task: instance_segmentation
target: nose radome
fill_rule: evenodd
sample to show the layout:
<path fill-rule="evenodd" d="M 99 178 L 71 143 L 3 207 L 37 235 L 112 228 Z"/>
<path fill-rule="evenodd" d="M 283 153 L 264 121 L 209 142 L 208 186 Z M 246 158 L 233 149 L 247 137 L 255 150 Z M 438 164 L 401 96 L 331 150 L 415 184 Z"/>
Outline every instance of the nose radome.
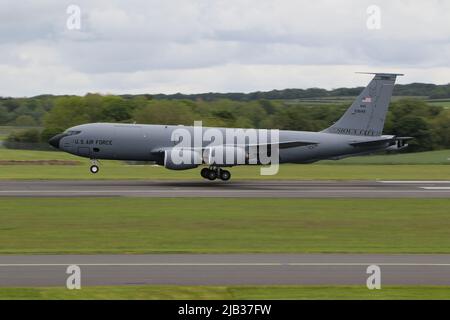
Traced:
<path fill-rule="evenodd" d="M 48 143 L 54 147 L 58 149 L 59 149 L 59 146 L 60 140 L 66 135 L 62 134 L 58 134 L 49 139 Z"/>

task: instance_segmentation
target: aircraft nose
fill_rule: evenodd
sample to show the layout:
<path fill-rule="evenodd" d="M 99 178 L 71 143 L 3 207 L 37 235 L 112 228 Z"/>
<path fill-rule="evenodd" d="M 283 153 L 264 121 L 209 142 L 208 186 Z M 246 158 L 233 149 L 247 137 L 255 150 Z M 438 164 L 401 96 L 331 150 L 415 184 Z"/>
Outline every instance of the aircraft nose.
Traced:
<path fill-rule="evenodd" d="M 58 134 L 49 139 L 48 143 L 54 147 L 58 149 L 59 149 L 59 146 L 60 140 L 66 135 L 62 134 Z"/>

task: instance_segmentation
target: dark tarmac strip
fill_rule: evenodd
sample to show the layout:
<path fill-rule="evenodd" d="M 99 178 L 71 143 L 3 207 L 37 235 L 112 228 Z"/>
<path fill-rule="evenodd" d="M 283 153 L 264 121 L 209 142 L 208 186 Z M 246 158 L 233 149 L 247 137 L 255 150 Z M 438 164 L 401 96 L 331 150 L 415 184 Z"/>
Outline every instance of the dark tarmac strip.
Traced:
<path fill-rule="evenodd" d="M 365 285 L 368 276 L 366 272 L 369 265 L 375 264 L 381 268 L 381 285 L 450 285 L 450 255 L 410 255 L 358 254 L 151 254 L 145 255 L 0 255 L 0 286 L 6 287 L 65 286 L 67 277 L 66 270 L 68 266 L 74 264 L 81 268 L 81 285 L 190 285 Z"/>
<path fill-rule="evenodd" d="M 0 181 L 0 196 L 25 197 L 95 197 L 131 196 L 140 197 L 264 197 L 329 198 L 339 198 L 343 197 L 360 198 L 450 198 L 450 181 L 289 181 L 255 180 L 250 181 L 236 180 L 227 182 L 217 181 L 188 181 L 184 180 L 172 181 L 99 180 L 92 180 L 86 181 L 80 180 L 66 181 L 57 180 L 35 181 Z"/>

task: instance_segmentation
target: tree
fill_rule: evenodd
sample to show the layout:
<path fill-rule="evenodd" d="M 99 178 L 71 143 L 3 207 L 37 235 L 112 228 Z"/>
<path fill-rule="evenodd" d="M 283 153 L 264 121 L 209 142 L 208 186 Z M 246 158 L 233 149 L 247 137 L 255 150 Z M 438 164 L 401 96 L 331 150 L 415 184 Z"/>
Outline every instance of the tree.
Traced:
<path fill-rule="evenodd" d="M 433 136 L 430 127 L 424 118 L 418 116 L 412 115 L 406 115 L 398 120 L 393 130 L 393 134 L 400 136 L 407 136 L 415 138 L 409 142 L 408 152 L 412 152 L 417 151 L 432 150 L 434 145 L 433 140 Z"/>
<path fill-rule="evenodd" d="M 37 124 L 36 120 L 31 116 L 29 115 L 21 115 L 16 118 L 15 123 L 18 126 L 26 127 L 29 126 L 36 126 Z"/>
<path fill-rule="evenodd" d="M 42 147 L 40 143 L 40 131 L 34 128 L 25 130 L 15 131 L 9 134 L 9 135 L 4 143 L 5 148 L 18 149 L 38 149 Z"/>
<path fill-rule="evenodd" d="M 433 130 L 437 145 L 442 148 L 450 148 L 450 110 L 448 109 L 442 111 L 439 115 L 432 123 Z"/>
<path fill-rule="evenodd" d="M 103 99 L 102 110 L 101 115 L 102 121 L 120 122 L 123 121 L 131 119 L 131 112 L 130 108 L 127 103 L 123 98 L 115 96 L 108 96 Z"/>
<path fill-rule="evenodd" d="M 285 130 L 293 130 L 312 131 L 313 127 L 312 123 L 302 113 L 302 108 L 289 107 L 281 111 L 275 115 L 274 120 L 274 124 L 277 128 Z"/>
<path fill-rule="evenodd" d="M 0 106 L 0 124 L 4 125 L 4 124 L 8 123 L 10 119 L 10 115 L 6 107 Z"/>
<path fill-rule="evenodd" d="M 63 128 L 65 129 L 77 125 L 90 122 L 91 116 L 94 110 L 90 110 L 87 106 L 86 101 L 81 97 L 63 97 L 56 100 L 54 108 L 46 115 L 44 119 L 44 123 L 47 128 Z"/>
<path fill-rule="evenodd" d="M 52 137 L 63 132 L 64 130 L 60 128 L 46 128 L 41 132 L 40 136 L 40 140 L 43 142 L 46 142 Z"/>
<path fill-rule="evenodd" d="M 273 103 L 269 100 L 262 99 L 258 101 L 261 106 L 265 111 L 268 115 L 274 114 L 276 110 L 276 108 Z"/>
<path fill-rule="evenodd" d="M 146 124 L 167 124 L 176 125 L 180 124 L 187 125 L 193 125 L 194 120 L 196 120 L 194 114 L 190 109 L 190 108 L 183 103 L 178 101 L 167 101 L 160 100 L 156 101 L 150 101 L 148 105 L 142 108 L 137 109 L 134 113 L 133 116 L 136 122 Z"/>

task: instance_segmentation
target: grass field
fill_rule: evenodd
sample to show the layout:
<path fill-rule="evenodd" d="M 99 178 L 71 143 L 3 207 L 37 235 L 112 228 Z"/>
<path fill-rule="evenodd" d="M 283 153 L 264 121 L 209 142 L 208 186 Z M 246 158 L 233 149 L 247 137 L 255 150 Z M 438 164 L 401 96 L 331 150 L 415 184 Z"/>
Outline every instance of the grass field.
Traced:
<path fill-rule="evenodd" d="M 345 166 L 327 165 L 282 165 L 278 174 L 269 176 L 261 176 L 258 167 L 236 167 L 231 169 L 232 180 L 254 180 L 258 179 L 265 180 L 450 180 L 450 166 L 446 165 L 399 165 L 395 166 L 379 165 L 349 165 Z M 175 180 L 179 179 L 202 180 L 199 173 L 200 169 L 181 171 L 172 171 L 158 166 L 126 166 L 102 162 L 100 172 L 94 175 L 89 172 L 88 165 L 84 166 L 34 165 L 20 165 L 0 166 L 0 179 L 7 180 L 29 180 L 38 179 L 42 180 L 55 179 L 77 180 L 94 179 L 104 180 L 113 179 L 154 180 Z"/>
<path fill-rule="evenodd" d="M 334 164 L 338 165 L 357 164 L 373 164 L 396 165 L 402 165 L 431 164 L 435 164 L 450 165 L 450 150 L 437 150 L 439 151 L 434 151 L 414 153 L 407 153 L 383 155 L 376 155 L 353 157 L 348 158 L 337 161 L 321 161 L 320 164 Z"/>
<path fill-rule="evenodd" d="M 445 108 L 450 108 L 450 100 L 446 99 L 441 100 L 435 99 L 437 100 L 431 100 L 427 101 L 427 104 L 430 105 L 435 106 L 439 106 Z"/>
<path fill-rule="evenodd" d="M 281 165 L 279 173 L 272 176 L 261 176 L 257 166 L 239 166 L 231 169 L 233 179 L 283 179 L 306 180 L 316 179 L 327 180 L 375 180 L 379 179 L 406 180 L 450 180 L 450 150 L 437 151 L 411 154 L 385 155 L 351 158 L 338 161 L 323 161 L 316 164 L 296 165 L 289 164 Z M 60 152 L 54 152 L 19 150 L 0 149 L 0 161 L 5 160 L 73 160 L 80 161 L 81 165 L 76 166 L 48 165 L 0 165 L 0 179 L 199 179 L 199 169 L 180 171 L 172 171 L 159 166 L 145 165 L 146 166 L 129 165 L 116 161 L 100 161 L 101 171 L 95 175 L 90 174 L 88 168 L 89 164 L 88 160 Z"/>
<path fill-rule="evenodd" d="M 109 198 L 77 198 L 67 199 L 55 198 L 31 199 L 1 198 L 0 203 L 0 253 L 167 253 L 279 252 L 418 253 L 450 253 L 450 199 L 240 199 L 219 199 Z"/>
<path fill-rule="evenodd" d="M 229 300 L 238 299 L 246 300 L 251 299 L 304 299 L 351 299 L 364 300 L 401 299 L 450 299 L 450 287 L 444 286 L 390 286 L 384 287 L 380 290 L 369 290 L 365 287 L 359 286 L 106 286 L 102 287 L 84 287 L 80 290 L 68 290 L 64 288 L 0 288 L 0 299 L 41 299 L 45 300 L 56 299 L 144 299 L 148 300 L 165 299 L 184 299 L 193 300 L 210 299 L 214 300 L 225 299 Z"/>

